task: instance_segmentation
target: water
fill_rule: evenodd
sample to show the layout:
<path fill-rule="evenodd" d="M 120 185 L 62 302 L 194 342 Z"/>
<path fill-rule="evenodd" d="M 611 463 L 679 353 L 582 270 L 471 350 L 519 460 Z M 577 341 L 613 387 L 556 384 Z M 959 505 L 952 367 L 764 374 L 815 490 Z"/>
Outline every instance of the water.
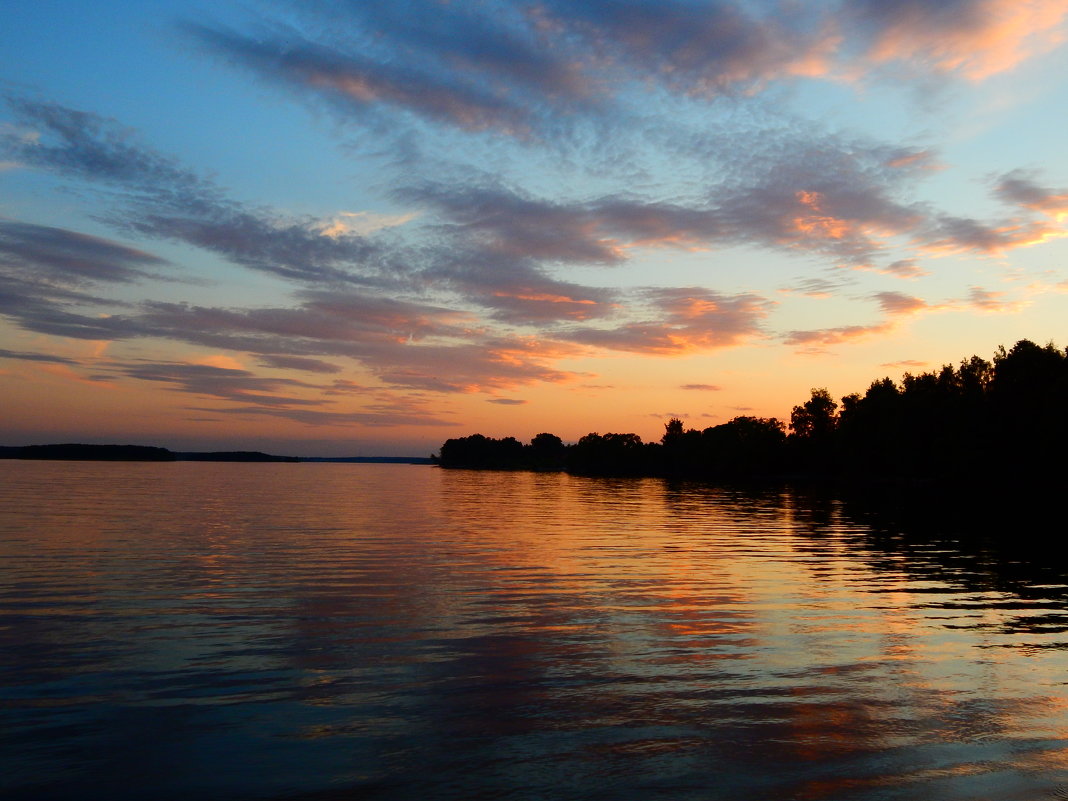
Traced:
<path fill-rule="evenodd" d="M 651 480 L 601 480 L 546 474 L 447 471 L 415 466 L 324 464 L 133 464 L 0 461 L 0 797 L 7 799 L 741 799 L 1068 799 L 1068 587 L 1063 574 L 943 540 L 914 541 L 858 522 L 839 502 L 782 491 L 746 492 Z"/>

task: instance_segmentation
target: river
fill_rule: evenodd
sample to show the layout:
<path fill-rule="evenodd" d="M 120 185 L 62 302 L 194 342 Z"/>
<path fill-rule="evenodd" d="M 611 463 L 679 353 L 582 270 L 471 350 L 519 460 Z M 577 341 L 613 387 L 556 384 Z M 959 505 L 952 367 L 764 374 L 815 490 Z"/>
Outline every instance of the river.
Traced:
<path fill-rule="evenodd" d="M 424 466 L 341 464 L 96 463 L 0 461 L 0 797 L 7 799 L 286 799 L 293 801 L 436 799 L 959 799 L 996 801 L 1068 798 L 1068 572 L 945 537 L 921 538 L 875 526 L 839 500 L 779 488 L 755 491 L 651 479 L 595 479 L 556 474 L 450 471 Z"/>

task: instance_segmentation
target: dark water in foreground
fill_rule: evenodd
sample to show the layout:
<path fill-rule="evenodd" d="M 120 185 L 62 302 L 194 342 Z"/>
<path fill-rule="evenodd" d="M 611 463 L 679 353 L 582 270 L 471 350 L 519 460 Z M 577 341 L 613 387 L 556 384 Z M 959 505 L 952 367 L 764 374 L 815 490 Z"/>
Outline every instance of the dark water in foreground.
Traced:
<path fill-rule="evenodd" d="M 776 491 L 756 494 L 654 480 L 609 480 L 538 474 L 457 472 L 410 466 L 310 464 L 145 464 L 0 462 L 0 797 L 7 799 L 741 799 L 1068 799 L 1068 588 L 1057 570 L 1039 574 L 942 540 L 917 545 L 851 521 L 838 503 Z"/>

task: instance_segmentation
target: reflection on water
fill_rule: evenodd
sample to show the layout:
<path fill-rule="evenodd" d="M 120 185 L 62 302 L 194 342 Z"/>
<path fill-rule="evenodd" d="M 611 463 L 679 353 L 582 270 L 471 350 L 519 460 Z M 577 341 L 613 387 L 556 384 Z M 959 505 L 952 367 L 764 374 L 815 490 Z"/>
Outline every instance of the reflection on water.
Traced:
<path fill-rule="evenodd" d="M 390 465 L 0 463 L 0 795 L 6 798 L 210 799 L 617 798 L 724 799 L 1024 799 L 1068 797 L 1068 580 L 1063 573 L 937 537 L 918 540 L 862 522 L 837 501 L 784 491 L 748 492 L 657 480 L 604 480 L 553 474 L 463 472 Z"/>

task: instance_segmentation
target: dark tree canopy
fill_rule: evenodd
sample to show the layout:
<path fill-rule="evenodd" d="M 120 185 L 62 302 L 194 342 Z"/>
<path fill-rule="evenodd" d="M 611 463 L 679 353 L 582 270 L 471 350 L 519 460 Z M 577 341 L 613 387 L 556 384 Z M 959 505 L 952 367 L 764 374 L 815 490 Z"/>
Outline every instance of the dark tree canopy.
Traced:
<path fill-rule="evenodd" d="M 923 483 L 978 481 L 1037 485 L 1060 481 L 1059 465 L 1068 444 L 1068 354 L 1051 343 L 1044 346 L 1023 339 L 1007 350 L 1002 346 L 990 361 L 974 356 L 929 372 L 904 375 L 898 384 L 888 377 L 874 380 L 863 394 L 855 392 L 835 401 L 826 388 L 814 388 L 806 401 L 792 408 L 788 434 L 777 419 L 742 416 L 703 430 L 687 429 L 680 418 L 669 419 L 659 442 L 644 443 L 635 433 L 590 433 L 568 446 L 553 434 L 540 433 L 526 446 L 511 438 L 496 440 L 478 434 L 445 442 L 439 462 L 446 467 L 557 469 L 596 475 L 657 475 L 703 477 L 719 479 L 792 476 Z"/>

